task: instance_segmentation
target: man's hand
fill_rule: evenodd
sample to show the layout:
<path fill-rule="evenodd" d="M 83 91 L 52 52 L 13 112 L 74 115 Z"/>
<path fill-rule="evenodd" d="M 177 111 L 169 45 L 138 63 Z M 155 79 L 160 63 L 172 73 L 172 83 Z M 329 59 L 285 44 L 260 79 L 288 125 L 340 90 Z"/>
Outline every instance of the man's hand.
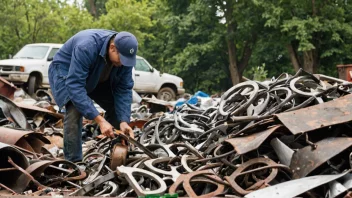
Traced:
<path fill-rule="evenodd" d="M 130 136 L 130 137 L 134 139 L 134 133 L 131 127 L 125 122 L 121 122 L 120 125 L 120 130 L 125 133 L 125 134 Z"/>
<path fill-rule="evenodd" d="M 113 128 L 111 124 L 105 120 L 102 116 L 98 115 L 94 120 L 99 124 L 100 128 L 102 134 L 108 137 L 113 138 L 115 137 L 113 132 Z"/>

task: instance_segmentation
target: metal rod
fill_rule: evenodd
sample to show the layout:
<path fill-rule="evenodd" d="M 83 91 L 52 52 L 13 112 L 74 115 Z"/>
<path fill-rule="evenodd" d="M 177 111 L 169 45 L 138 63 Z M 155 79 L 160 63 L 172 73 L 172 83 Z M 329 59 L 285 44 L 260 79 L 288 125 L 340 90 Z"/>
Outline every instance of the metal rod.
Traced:
<path fill-rule="evenodd" d="M 67 183 L 80 189 L 82 188 L 82 187 L 70 181 L 66 181 Z"/>
<path fill-rule="evenodd" d="M 276 165 L 266 166 L 254 169 L 248 171 L 242 172 L 236 176 L 238 176 L 243 175 L 259 171 L 264 170 L 270 168 L 282 168 L 287 170 L 287 171 L 291 172 L 291 169 L 287 166 L 279 164 Z"/>
<path fill-rule="evenodd" d="M 8 162 L 14 166 L 16 168 L 23 173 L 34 182 L 37 186 L 41 188 L 45 188 L 45 186 L 39 183 L 35 178 L 26 171 L 12 161 L 11 157 L 8 157 Z"/>
<path fill-rule="evenodd" d="M 0 168 L 0 172 L 12 171 L 13 170 L 19 170 L 16 168 L 2 168 L 1 170 Z"/>
<path fill-rule="evenodd" d="M 9 191 L 14 194 L 18 194 L 17 193 L 8 187 L 1 183 L 0 182 L 0 186 L 5 189 Z"/>

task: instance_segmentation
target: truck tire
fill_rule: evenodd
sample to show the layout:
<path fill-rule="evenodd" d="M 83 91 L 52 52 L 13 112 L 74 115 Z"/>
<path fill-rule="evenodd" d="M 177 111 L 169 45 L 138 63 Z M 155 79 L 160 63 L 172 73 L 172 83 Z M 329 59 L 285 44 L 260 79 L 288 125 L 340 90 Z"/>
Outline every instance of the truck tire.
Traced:
<path fill-rule="evenodd" d="M 36 76 L 30 76 L 28 83 L 28 93 L 30 96 L 34 96 L 36 92 L 38 87 L 37 82 Z"/>
<path fill-rule="evenodd" d="M 174 90 L 172 88 L 168 87 L 164 87 L 160 89 L 157 95 L 157 98 L 163 100 L 168 101 L 172 101 L 176 99 L 176 94 Z"/>

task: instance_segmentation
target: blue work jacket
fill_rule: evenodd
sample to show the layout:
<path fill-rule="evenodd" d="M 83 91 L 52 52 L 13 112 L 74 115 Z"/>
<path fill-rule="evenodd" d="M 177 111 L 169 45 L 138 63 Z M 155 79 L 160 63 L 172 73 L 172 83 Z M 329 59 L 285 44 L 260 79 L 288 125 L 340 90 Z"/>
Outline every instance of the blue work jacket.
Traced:
<path fill-rule="evenodd" d="M 110 30 L 91 29 L 81 31 L 69 39 L 55 55 L 49 69 L 49 80 L 53 95 L 56 102 L 61 110 L 67 102 L 71 101 L 79 112 L 88 119 L 93 119 L 99 114 L 88 94 L 94 90 L 98 83 L 101 73 L 107 62 L 107 48 L 111 37 L 118 33 Z M 114 104 L 117 121 L 130 123 L 132 95 L 132 90 L 134 83 L 132 76 L 132 71 L 133 67 L 123 66 L 119 67 L 113 67 L 110 74 L 110 80 L 111 90 L 114 100 Z"/>

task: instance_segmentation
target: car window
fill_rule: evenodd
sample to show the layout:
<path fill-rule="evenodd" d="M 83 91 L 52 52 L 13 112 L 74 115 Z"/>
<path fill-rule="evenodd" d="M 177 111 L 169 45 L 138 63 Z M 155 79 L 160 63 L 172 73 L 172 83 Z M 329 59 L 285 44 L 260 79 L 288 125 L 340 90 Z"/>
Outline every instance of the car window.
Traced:
<path fill-rule="evenodd" d="M 47 52 L 49 48 L 48 46 L 27 46 L 29 45 L 25 46 L 13 57 L 14 59 L 18 58 L 35 59 L 43 59 L 47 53 Z"/>
<path fill-rule="evenodd" d="M 56 54 L 59 49 L 60 48 L 52 48 L 52 49 L 49 54 L 48 57 L 49 58 L 53 58 L 55 54 Z"/>
<path fill-rule="evenodd" d="M 141 71 L 150 72 L 150 68 L 147 64 L 143 59 L 138 59 L 137 58 L 136 63 L 135 69 L 138 71 Z"/>

